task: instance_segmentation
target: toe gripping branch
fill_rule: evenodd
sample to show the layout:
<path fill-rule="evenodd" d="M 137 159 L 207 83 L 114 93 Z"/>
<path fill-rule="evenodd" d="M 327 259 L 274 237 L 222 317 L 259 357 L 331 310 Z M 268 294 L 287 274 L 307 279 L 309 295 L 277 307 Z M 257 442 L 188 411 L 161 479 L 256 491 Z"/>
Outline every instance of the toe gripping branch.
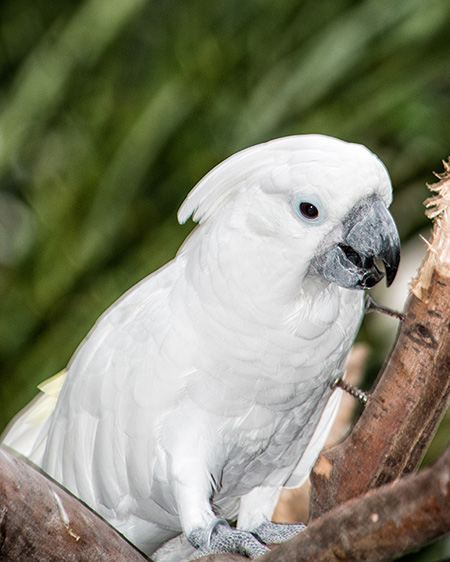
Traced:
<path fill-rule="evenodd" d="M 279 544 L 288 541 L 306 528 L 306 525 L 299 523 L 275 523 L 267 519 L 251 532 L 262 542 L 267 545 L 274 544 Z"/>
<path fill-rule="evenodd" d="M 222 519 L 216 519 L 206 528 L 201 528 L 195 529 L 188 535 L 188 540 L 194 547 L 198 549 L 197 557 L 224 552 L 236 553 L 245 555 L 251 558 L 256 558 L 268 552 L 268 547 L 263 544 L 250 532 L 231 528 L 227 521 Z"/>
<path fill-rule="evenodd" d="M 208 527 L 203 529 L 199 528 L 191 532 L 188 539 L 193 546 L 198 549 L 197 557 L 222 552 L 231 552 L 245 555 L 251 558 L 256 558 L 264 554 L 269 551 L 268 544 L 277 544 L 289 540 L 306 528 L 304 524 L 293 524 L 273 523 L 267 519 L 260 524 L 257 528 L 250 532 L 230 527 L 227 521 L 222 519 L 215 519 Z"/>

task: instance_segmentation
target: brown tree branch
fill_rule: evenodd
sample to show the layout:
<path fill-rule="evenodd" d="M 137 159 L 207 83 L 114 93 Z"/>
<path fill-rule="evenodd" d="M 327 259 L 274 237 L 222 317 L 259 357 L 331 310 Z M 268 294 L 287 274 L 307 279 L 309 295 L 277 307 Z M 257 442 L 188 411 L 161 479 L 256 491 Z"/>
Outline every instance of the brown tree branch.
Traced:
<path fill-rule="evenodd" d="M 431 188 L 439 194 L 429 201 L 435 222 L 428 254 L 413 284 L 396 344 L 383 372 L 361 416 L 350 435 L 341 444 L 321 454 L 312 474 L 312 516 L 317 517 L 335 506 L 416 469 L 428 445 L 447 406 L 450 394 L 450 216 L 450 164 L 445 164 L 445 172 L 441 177 L 440 182 Z"/>
<path fill-rule="evenodd" d="M 292 540 L 278 547 L 262 558 L 261 562 L 289 561 L 294 562 L 332 562 L 353 561 L 376 562 L 393 559 L 403 553 L 415 549 L 443 535 L 450 530 L 450 445 L 437 463 L 417 474 L 407 476 L 395 482 L 369 492 L 364 496 L 348 502 L 333 509 L 311 523 L 306 530 Z"/>
<path fill-rule="evenodd" d="M 39 471 L 29 463 L 5 448 L 0 448 L 0 559 L 5 562 L 16 562 L 22 560 L 29 560 L 35 562 L 81 562 L 85 561 L 132 562 L 143 562 L 148 559 L 142 554 L 107 523 L 86 506 L 64 489 Z"/>
<path fill-rule="evenodd" d="M 336 507 L 310 523 L 306 530 L 290 541 L 278 546 L 259 560 L 263 562 L 378 562 L 391 560 L 406 552 L 416 549 L 450 531 L 450 445 L 433 466 L 425 469 L 417 474 L 411 474 L 394 482 L 372 490 L 363 496 Z M 227 554 L 202 558 L 199 562 L 245 562 L 245 558 Z"/>
<path fill-rule="evenodd" d="M 341 562 L 345 560 L 372 562 L 391 559 L 405 551 L 416 548 L 450 530 L 450 446 L 434 466 L 372 491 L 362 497 L 335 508 L 310 524 L 306 530 L 293 540 L 276 548 L 260 562 L 296 561 L 301 562 Z M 38 562 L 109 560 L 107 561 L 142 562 L 147 559 L 86 506 L 28 463 L 5 449 L 0 449 L 0 469 L 3 477 L 0 486 L 1 507 L 0 512 L 0 558 L 6 562 L 26 559 Z M 205 557 L 201 561 L 228 562 L 244 562 L 246 558 L 230 554 Z"/>

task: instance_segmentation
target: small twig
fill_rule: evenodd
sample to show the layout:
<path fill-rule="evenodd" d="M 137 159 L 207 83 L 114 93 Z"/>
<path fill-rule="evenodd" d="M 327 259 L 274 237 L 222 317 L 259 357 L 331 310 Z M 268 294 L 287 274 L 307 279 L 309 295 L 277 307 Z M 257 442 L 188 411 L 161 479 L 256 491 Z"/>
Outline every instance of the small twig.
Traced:
<path fill-rule="evenodd" d="M 331 385 L 331 388 L 339 387 L 340 388 L 362 403 L 364 406 L 367 402 L 369 397 L 368 394 L 363 391 L 345 380 L 340 376 L 335 379 Z"/>
<path fill-rule="evenodd" d="M 372 312 L 378 312 L 389 316 L 397 319 L 404 322 L 405 316 L 403 313 L 393 310 L 385 306 L 378 303 L 368 294 L 366 294 L 365 309 L 365 313 Z"/>

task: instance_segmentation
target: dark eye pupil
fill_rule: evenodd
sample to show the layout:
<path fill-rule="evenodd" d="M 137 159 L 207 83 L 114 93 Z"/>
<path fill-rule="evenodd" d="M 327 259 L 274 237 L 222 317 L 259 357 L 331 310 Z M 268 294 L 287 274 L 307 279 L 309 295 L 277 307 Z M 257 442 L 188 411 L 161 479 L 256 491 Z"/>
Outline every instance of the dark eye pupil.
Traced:
<path fill-rule="evenodd" d="M 306 202 L 302 202 L 300 205 L 300 210 L 302 214 L 305 218 L 308 218 L 313 219 L 318 217 L 319 213 L 317 207 L 310 203 Z"/>

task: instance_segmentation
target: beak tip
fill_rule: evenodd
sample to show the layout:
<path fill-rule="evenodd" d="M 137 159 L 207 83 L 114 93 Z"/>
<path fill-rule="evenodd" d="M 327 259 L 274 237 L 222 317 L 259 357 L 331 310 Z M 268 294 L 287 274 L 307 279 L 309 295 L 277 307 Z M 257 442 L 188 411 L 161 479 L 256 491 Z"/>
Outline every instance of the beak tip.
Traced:
<path fill-rule="evenodd" d="M 398 266 L 390 266 L 386 264 L 385 263 L 386 277 L 386 283 L 387 287 L 390 287 L 395 279 L 398 270 Z"/>

